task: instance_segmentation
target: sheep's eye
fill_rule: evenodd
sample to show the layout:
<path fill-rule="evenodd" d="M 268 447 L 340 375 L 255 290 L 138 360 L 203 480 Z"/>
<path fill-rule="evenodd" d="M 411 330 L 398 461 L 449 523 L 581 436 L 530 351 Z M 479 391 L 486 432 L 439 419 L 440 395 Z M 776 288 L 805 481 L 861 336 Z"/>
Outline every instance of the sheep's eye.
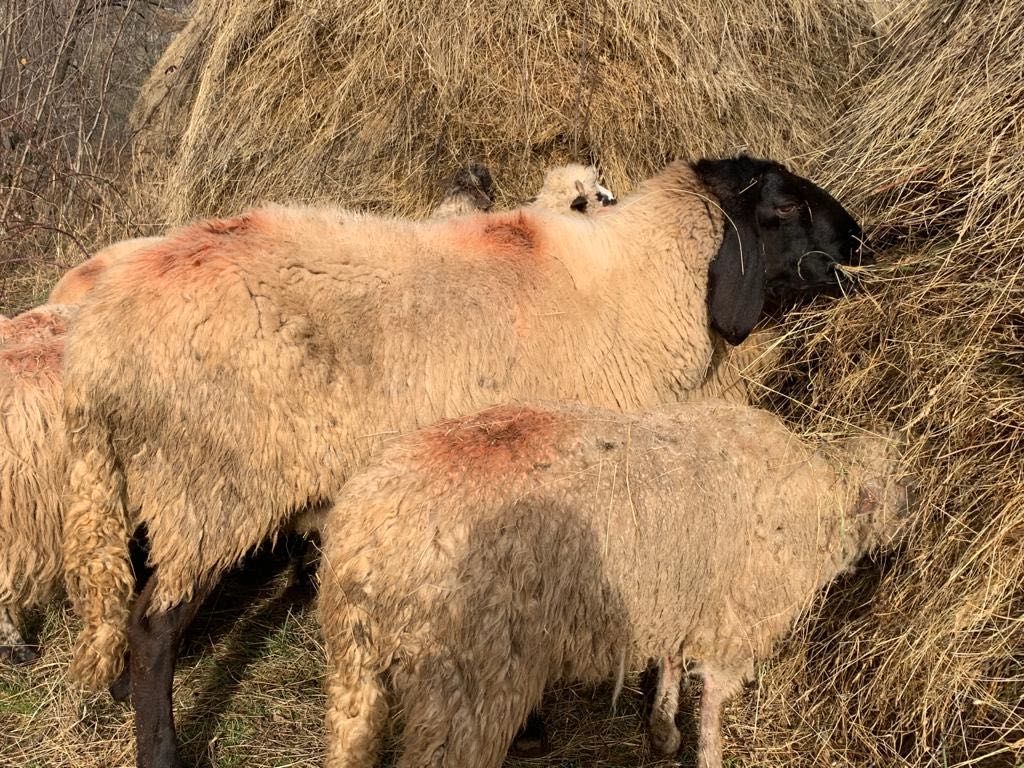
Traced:
<path fill-rule="evenodd" d="M 796 213 L 799 207 L 797 203 L 786 203 L 776 206 L 775 210 L 778 216 L 784 218 L 791 216 Z"/>

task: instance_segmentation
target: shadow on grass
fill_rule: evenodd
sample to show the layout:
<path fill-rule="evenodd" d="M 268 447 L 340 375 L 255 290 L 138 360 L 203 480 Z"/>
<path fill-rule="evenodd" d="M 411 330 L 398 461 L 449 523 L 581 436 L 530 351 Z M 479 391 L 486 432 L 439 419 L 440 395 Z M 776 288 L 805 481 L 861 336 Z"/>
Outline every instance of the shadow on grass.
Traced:
<path fill-rule="evenodd" d="M 312 606 L 315 592 L 311 579 L 295 580 L 294 575 L 295 554 L 299 546 L 296 539 L 286 539 L 275 548 L 252 555 L 242 567 L 226 577 L 206 602 L 184 640 L 181 655 L 181 667 L 193 667 L 188 673 L 190 678 L 199 678 L 189 687 L 195 690 L 186 711 L 182 709 L 177 719 L 182 755 L 188 765 L 198 768 L 221 768 L 223 761 L 211 755 L 210 742 L 223 737 L 235 699 L 251 665 L 272 654 L 274 645 L 290 617 L 298 616 Z M 302 652 L 297 648 L 291 648 L 292 653 Z"/>

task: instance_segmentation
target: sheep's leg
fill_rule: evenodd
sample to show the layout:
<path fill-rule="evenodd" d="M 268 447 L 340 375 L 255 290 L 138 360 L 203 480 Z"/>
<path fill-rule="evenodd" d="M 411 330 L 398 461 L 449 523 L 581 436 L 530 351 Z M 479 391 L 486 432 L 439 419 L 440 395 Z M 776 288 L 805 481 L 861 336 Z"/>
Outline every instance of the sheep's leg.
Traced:
<path fill-rule="evenodd" d="M 140 594 L 145 587 L 154 572 L 148 561 L 150 549 L 146 525 L 143 523 L 138 526 L 129 543 L 129 552 L 133 571 L 137 577 L 134 590 L 136 595 Z M 122 672 L 114 682 L 110 684 L 108 690 L 112 698 L 118 702 L 126 702 L 130 699 L 131 691 L 131 678 L 130 673 L 131 665 L 130 654 L 126 652 Z"/>
<path fill-rule="evenodd" d="M 723 705 L 740 687 L 741 679 L 736 675 L 705 667 L 703 671 L 703 689 L 700 707 L 700 720 L 698 738 L 698 753 L 697 768 L 721 768 L 722 760 L 721 733 L 721 710 Z"/>
<path fill-rule="evenodd" d="M 457 681 L 461 678 L 449 668 L 437 667 L 432 674 L 401 690 L 401 682 L 396 681 L 406 719 L 403 735 L 403 749 L 394 768 L 448 768 L 452 766 L 473 766 L 477 768 L 500 768 L 514 734 L 514 724 L 522 722 L 529 713 L 531 704 L 539 700 L 542 690 L 516 693 L 511 687 L 503 687 L 499 690 L 486 690 L 480 685 L 474 686 L 476 692 L 473 696 Z M 519 676 L 513 670 L 505 681 Z"/>
<path fill-rule="evenodd" d="M 0 658 L 6 658 L 17 664 L 29 663 L 38 659 L 38 653 L 26 643 L 19 629 L 19 612 L 11 606 L 0 606 Z"/>
<path fill-rule="evenodd" d="M 378 674 L 368 665 L 362 664 L 363 654 L 353 646 L 339 659 L 331 659 L 327 685 L 328 701 L 326 724 L 329 747 L 325 768 L 363 768 L 375 765 L 382 730 L 387 722 L 388 703 Z"/>
<path fill-rule="evenodd" d="M 183 633 L 194 617 L 206 594 L 198 591 L 192 600 L 180 604 L 168 611 L 147 616 L 147 610 L 159 580 L 159 573 L 151 577 L 135 604 L 129 622 L 131 698 L 136 712 L 135 727 L 138 768 L 184 768 L 177 752 L 177 743 L 173 716 L 172 683 L 180 643 Z"/>
<path fill-rule="evenodd" d="M 679 703 L 680 684 L 685 677 L 685 667 L 680 660 L 665 657 L 660 660 L 657 688 L 649 720 L 650 736 L 653 748 L 659 753 L 666 756 L 673 755 L 680 749 L 681 735 L 675 721 Z"/>

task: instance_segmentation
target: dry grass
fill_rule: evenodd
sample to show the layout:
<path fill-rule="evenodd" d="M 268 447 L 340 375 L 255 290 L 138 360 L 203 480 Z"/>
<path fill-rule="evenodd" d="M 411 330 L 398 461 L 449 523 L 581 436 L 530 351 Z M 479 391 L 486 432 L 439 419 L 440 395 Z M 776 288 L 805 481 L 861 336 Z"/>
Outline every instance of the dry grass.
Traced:
<path fill-rule="evenodd" d="M 772 400 L 805 429 L 823 432 L 891 424 L 908 434 L 920 492 L 920 515 L 907 544 L 875 573 L 832 593 L 835 604 L 817 618 L 761 680 L 756 723 L 748 743 L 761 755 L 780 748 L 792 765 L 1014 766 L 1024 762 L 1024 306 L 1024 57 L 1024 4 L 1020 0 L 906 3 L 894 19 L 886 64 L 865 89 L 862 103 L 841 121 L 832 153 L 819 168 L 863 214 L 877 245 L 890 248 L 865 295 L 805 314 L 794 324 L 788 370 L 772 384 L 782 394 Z"/>
<path fill-rule="evenodd" d="M 173 221 L 250 205 L 254 196 L 305 200 L 324 198 L 406 214 L 424 213 L 453 169 L 470 157 L 490 163 L 498 183 L 499 203 L 523 199 L 539 186 L 542 168 L 565 159 L 599 159 L 612 184 L 624 187 L 648 176 L 670 157 L 750 150 L 803 164 L 822 147 L 827 130 L 873 48 L 873 3 L 844 0 L 675 0 L 664 3 L 511 0 L 498 6 L 464 0 L 424 3 L 322 0 L 300 3 L 265 0 L 243 3 L 196 0 L 193 20 L 171 45 L 142 92 L 134 120 L 149 130 L 141 159 L 163 213 Z"/>
<path fill-rule="evenodd" d="M 144 232 L 147 225 L 139 220 L 135 192 L 123 179 L 131 133 L 126 120 L 141 80 L 173 25 L 174 9 L 183 0 L 117 0 L 6 0 L 0 7 L 0 313 L 11 314 L 39 303 L 62 270 L 83 260 L 96 245 Z"/>
<path fill-rule="evenodd" d="M 1007 768 L 1024 765 L 1024 233 L 1024 0 L 935 0 L 859 3 L 754 0 L 748 3 L 534 3 L 516 0 L 493 16 L 481 5 L 446 0 L 441 6 L 326 2 L 197 2 L 195 19 L 166 53 L 137 104 L 136 117 L 151 131 L 137 157 L 136 176 L 166 219 L 239 208 L 260 197 L 329 198 L 400 212 L 423 212 L 455 165 L 471 156 L 491 162 L 505 203 L 535 188 L 543 165 L 563 158 L 599 157 L 612 182 L 623 189 L 672 155 L 715 153 L 744 147 L 790 160 L 824 181 L 863 218 L 880 257 L 861 296 L 805 310 L 790 322 L 785 369 L 766 383 L 764 402 L 810 432 L 829 433 L 891 425 L 907 435 L 919 489 L 918 513 L 906 544 L 834 586 L 730 713 L 726 752 L 746 766 L 871 766 Z M 225 591 L 225 614 L 207 613 L 177 680 L 186 754 L 203 765 L 318 765 L 321 746 L 321 653 L 312 615 L 274 608 L 273 595 L 236 581 Z M 55 610 L 45 618 L 45 666 L 0 674 L 0 766 L 126 765 L 132 755 L 128 714 L 102 697 L 84 701 L 62 684 L 69 632 L 66 614 Z M 635 693 L 611 717 L 607 693 L 570 689 L 555 694 L 548 708 L 557 752 L 516 766 L 649 766 Z M 885 14 L 881 41 L 871 39 L 871 13 Z"/>

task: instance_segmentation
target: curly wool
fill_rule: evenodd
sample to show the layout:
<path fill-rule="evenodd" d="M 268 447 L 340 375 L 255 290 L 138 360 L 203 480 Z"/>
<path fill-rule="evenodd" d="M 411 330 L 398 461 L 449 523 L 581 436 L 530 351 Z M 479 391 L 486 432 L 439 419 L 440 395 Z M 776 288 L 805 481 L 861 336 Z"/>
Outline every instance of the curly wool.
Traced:
<path fill-rule="evenodd" d="M 636 416 L 576 406 L 506 405 L 430 427 L 396 439 L 347 484 L 328 515 L 321 569 L 320 617 L 328 655 L 328 765 L 332 768 L 370 768 L 389 709 L 384 680 L 388 679 L 404 721 L 403 751 L 397 765 L 499 765 L 513 734 L 550 682 L 572 680 L 594 682 L 613 677 L 623 663 L 640 666 L 650 657 L 664 657 L 678 673 L 688 665 L 705 676 L 700 767 L 720 765 L 716 708 L 752 676 L 755 660 L 765 655 L 819 588 L 850 567 L 859 555 L 892 539 L 906 512 L 906 493 L 898 482 L 893 448 L 887 438 L 864 438 L 838 447 L 830 459 L 800 439 L 773 416 L 752 408 L 711 401 Z"/>
<path fill-rule="evenodd" d="M 0 611 L 9 616 L 11 639 L 0 644 L 16 644 L 18 616 L 26 609 L 42 604 L 53 596 L 62 578 L 62 498 L 65 480 L 66 460 L 60 368 L 63 356 L 65 324 L 72 314 L 69 308 L 44 305 L 9 320 L 0 329 L 0 413 L 4 414 L 0 434 Z"/>

